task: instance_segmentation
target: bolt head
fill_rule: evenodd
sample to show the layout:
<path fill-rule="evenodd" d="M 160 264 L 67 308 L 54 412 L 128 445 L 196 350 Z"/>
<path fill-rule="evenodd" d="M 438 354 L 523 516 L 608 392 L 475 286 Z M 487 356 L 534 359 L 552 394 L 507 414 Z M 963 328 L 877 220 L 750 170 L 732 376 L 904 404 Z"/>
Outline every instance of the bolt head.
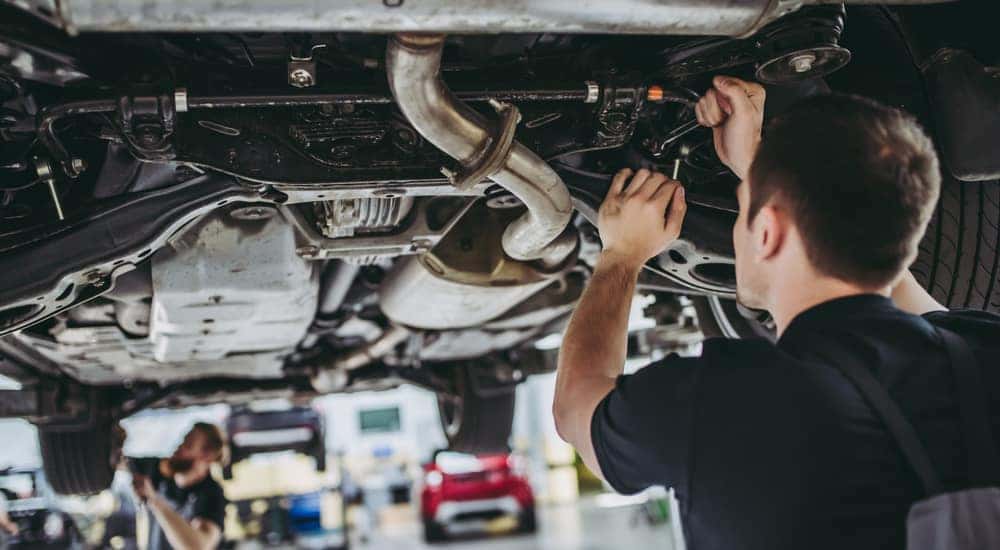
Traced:
<path fill-rule="evenodd" d="M 414 239 L 411 243 L 413 250 L 417 252 L 424 252 L 428 251 L 433 248 L 433 244 L 430 240 L 426 239 Z"/>
<path fill-rule="evenodd" d="M 154 132 L 152 129 L 144 129 L 139 136 L 139 140 L 142 144 L 146 146 L 150 146 L 155 145 L 158 140 L 158 136 Z"/>
<path fill-rule="evenodd" d="M 318 247 L 311 245 L 297 247 L 296 252 L 297 254 L 303 257 L 312 257 L 316 255 L 319 251 Z"/>
<path fill-rule="evenodd" d="M 37 176 L 43 180 L 48 179 L 52 176 L 52 172 L 51 167 L 48 162 L 44 159 L 38 157 L 34 157 L 33 160 L 35 167 Z"/>
<path fill-rule="evenodd" d="M 812 70 L 817 57 L 811 53 L 805 53 L 803 54 L 797 55 L 789 59 L 789 66 L 797 73 L 804 73 Z"/>
<path fill-rule="evenodd" d="M 300 68 L 294 70 L 289 73 L 289 83 L 294 86 L 299 87 L 309 87 L 315 85 L 315 80 L 313 76 L 309 71 Z"/>
<path fill-rule="evenodd" d="M 99 286 L 103 284 L 103 277 L 102 273 L 98 270 L 91 270 L 84 275 L 84 279 L 85 283 L 95 286 Z"/>
<path fill-rule="evenodd" d="M 458 176 L 457 172 L 454 171 L 446 167 L 441 167 L 440 171 L 442 175 L 446 177 L 451 184 L 455 184 Z"/>

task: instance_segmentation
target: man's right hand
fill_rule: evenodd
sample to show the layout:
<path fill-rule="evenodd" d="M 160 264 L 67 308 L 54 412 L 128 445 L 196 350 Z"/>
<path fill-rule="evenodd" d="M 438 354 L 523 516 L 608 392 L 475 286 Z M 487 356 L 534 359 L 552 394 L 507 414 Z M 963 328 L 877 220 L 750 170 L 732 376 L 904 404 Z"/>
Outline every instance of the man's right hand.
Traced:
<path fill-rule="evenodd" d="M 686 210 L 684 190 L 679 183 L 660 173 L 641 169 L 633 175 L 631 169 L 623 169 L 615 175 L 608 193 L 598 212 L 598 227 L 605 254 L 637 270 L 649 259 L 661 253 L 668 245 L 679 237 Z"/>
<path fill-rule="evenodd" d="M 708 90 L 696 105 L 696 114 L 698 122 L 704 126 L 713 128 L 714 145 L 720 160 L 730 168 L 741 180 L 746 178 L 761 138 L 765 97 L 765 90 L 761 85 L 726 76 L 716 76 L 713 80 L 713 87 Z"/>
<path fill-rule="evenodd" d="M 133 477 L 132 481 L 134 493 L 141 502 L 146 502 L 148 498 L 156 493 L 148 476 L 136 473 L 133 473 Z"/>

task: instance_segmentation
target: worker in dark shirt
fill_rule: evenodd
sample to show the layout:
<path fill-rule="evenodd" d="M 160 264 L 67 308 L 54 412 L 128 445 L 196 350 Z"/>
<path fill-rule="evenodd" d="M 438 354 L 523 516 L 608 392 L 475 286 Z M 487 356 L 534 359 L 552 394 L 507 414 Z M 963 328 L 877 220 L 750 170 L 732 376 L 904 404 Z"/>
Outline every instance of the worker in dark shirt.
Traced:
<path fill-rule="evenodd" d="M 211 464 L 223 461 L 226 450 L 225 440 L 218 426 L 206 423 L 196 423 L 170 458 L 157 460 L 145 475 L 141 471 L 145 468 L 133 466 L 133 486 L 136 494 L 149 510 L 149 534 L 146 550 L 207 550 L 217 548 L 222 539 L 226 501 L 222 487 L 211 477 Z"/>
<path fill-rule="evenodd" d="M 859 97 L 832 95 L 807 98 L 771 119 L 761 138 L 765 93 L 760 85 L 719 76 L 695 109 L 700 123 L 713 128 L 717 156 L 742 180 L 737 190 L 740 213 L 733 229 L 738 299 L 748 307 L 769 311 L 777 328 L 777 340 L 706 340 L 701 357 L 670 357 L 624 376 L 628 314 L 640 267 L 678 238 L 686 206 L 681 185 L 659 173 L 622 171 L 615 178 L 598 215 L 603 248 L 588 287 L 565 334 L 559 360 L 554 412 L 558 432 L 577 449 L 585 463 L 619 492 L 634 493 L 654 484 L 675 488 L 689 549 L 897 549 L 905 546 L 907 509 L 927 494 L 883 422 L 837 365 L 849 360 L 870 370 L 913 426 L 946 490 L 967 487 L 970 482 L 949 360 L 939 329 L 957 332 L 981 366 L 995 441 L 1000 432 L 1000 316 L 978 311 L 946 311 L 908 272 L 940 191 L 939 164 L 930 139 L 909 116 Z"/>

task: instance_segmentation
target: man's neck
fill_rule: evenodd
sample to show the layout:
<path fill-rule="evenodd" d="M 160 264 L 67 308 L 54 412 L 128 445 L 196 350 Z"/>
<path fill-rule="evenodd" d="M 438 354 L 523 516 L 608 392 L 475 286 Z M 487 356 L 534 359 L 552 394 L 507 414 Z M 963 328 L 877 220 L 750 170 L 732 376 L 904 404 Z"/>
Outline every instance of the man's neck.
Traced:
<path fill-rule="evenodd" d="M 874 294 L 889 295 L 889 288 L 879 289 L 866 288 L 837 279 L 811 274 L 811 276 L 793 277 L 779 283 L 773 290 L 772 305 L 769 310 L 775 322 L 779 338 L 795 317 L 813 307 L 832 300 L 849 296 L 865 294 Z"/>

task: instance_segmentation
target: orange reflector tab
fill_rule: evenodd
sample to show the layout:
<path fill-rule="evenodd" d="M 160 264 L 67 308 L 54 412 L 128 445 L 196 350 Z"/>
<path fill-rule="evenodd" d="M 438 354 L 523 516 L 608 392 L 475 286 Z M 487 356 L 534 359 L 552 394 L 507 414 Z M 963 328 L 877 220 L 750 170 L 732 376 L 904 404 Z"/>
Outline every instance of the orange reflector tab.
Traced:
<path fill-rule="evenodd" d="M 661 101 L 664 96 L 664 91 L 662 87 L 658 85 L 651 85 L 647 90 L 647 101 Z"/>

